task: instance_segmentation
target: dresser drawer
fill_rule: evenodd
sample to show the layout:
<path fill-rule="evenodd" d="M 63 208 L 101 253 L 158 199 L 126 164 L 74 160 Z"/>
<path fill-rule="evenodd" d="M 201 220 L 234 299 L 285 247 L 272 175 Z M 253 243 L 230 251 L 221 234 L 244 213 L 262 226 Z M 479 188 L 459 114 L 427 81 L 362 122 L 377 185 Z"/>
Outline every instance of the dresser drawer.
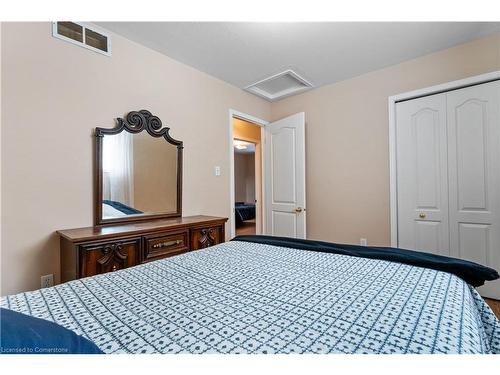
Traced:
<path fill-rule="evenodd" d="M 146 262 L 180 254 L 189 251 L 188 230 L 184 231 L 165 233 L 155 235 L 145 236 L 144 240 L 142 262 Z"/>
<path fill-rule="evenodd" d="M 127 268 L 138 264 L 138 257 L 140 253 L 141 245 L 141 238 L 133 238 L 131 239 L 126 239 L 109 242 L 91 243 L 79 245 L 79 256 L 80 268 L 79 277 L 86 277 Z"/>
<path fill-rule="evenodd" d="M 195 216 L 156 220 L 148 220 L 129 224 L 70 229 L 58 231 L 60 236 L 61 266 L 61 281 L 64 282 L 122 269 L 206 247 L 223 242 L 225 238 L 224 231 L 227 218 L 200 215 Z"/>
<path fill-rule="evenodd" d="M 191 249 L 194 250 L 205 248 L 224 242 L 224 227 L 219 225 L 220 226 L 213 226 L 200 228 L 196 228 L 191 230 Z"/>

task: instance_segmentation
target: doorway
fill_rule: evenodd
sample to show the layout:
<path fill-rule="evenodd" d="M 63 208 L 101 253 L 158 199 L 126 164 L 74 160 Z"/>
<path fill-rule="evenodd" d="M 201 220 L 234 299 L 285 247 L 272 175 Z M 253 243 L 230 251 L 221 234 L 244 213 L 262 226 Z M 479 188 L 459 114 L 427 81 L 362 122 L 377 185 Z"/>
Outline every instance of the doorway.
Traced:
<path fill-rule="evenodd" d="M 250 235 L 262 233 L 262 205 L 260 204 L 262 196 L 262 167 L 261 127 L 250 122 L 239 118 L 232 118 L 233 131 L 234 175 L 234 213 L 235 235 Z"/>
<path fill-rule="evenodd" d="M 254 159 L 255 167 L 255 234 L 261 234 L 299 238 L 306 238 L 306 205 L 305 162 L 305 112 L 297 113 L 271 123 L 237 111 L 229 110 L 230 204 L 229 239 L 236 236 L 236 203 L 251 206 L 251 196 L 236 200 L 235 187 L 235 146 L 240 142 L 246 142 L 247 147 L 255 147 Z M 247 232 L 253 232 L 252 218 L 241 217 L 243 223 L 248 220 Z M 240 143 L 240 149 L 246 146 Z"/>
<path fill-rule="evenodd" d="M 263 234 L 263 177 L 262 173 L 264 128 L 267 122 L 243 113 L 230 110 L 230 180 L 231 184 L 230 191 L 231 206 L 230 227 L 230 238 L 240 235 Z"/>

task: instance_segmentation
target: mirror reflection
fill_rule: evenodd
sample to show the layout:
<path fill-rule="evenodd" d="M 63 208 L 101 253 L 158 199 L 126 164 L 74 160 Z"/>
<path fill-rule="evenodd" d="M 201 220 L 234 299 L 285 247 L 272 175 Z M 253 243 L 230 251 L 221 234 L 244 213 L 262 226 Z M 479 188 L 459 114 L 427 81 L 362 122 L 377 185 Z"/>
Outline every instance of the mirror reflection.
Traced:
<path fill-rule="evenodd" d="M 102 219 L 118 218 L 130 215 L 165 213 L 175 213 L 177 208 L 177 160 L 178 154 L 176 146 L 167 142 L 163 137 L 152 137 L 146 132 L 133 134 L 125 131 L 116 134 L 103 136 L 102 151 L 102 198 Z"/>

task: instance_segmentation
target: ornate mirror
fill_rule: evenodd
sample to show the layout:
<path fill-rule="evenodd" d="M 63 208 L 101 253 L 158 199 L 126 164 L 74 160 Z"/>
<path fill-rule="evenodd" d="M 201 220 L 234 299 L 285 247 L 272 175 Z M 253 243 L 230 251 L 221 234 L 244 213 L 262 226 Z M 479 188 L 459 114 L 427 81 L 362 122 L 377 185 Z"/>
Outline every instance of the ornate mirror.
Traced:
<path fill-rule="evenodd" d="M 95 221 L 96 225 L 130 222 L 158 218 L 181 217 L 182 191 L 182 155 L 183 143 L 170 137 L 168 127 L 163 127 L 160 119 L 146 110 L 129 112 L 124 119 L 118 117 L 116 127 L 111 129 L 95 128 L 96 150 L 95 187 L 96 185 Z"/>

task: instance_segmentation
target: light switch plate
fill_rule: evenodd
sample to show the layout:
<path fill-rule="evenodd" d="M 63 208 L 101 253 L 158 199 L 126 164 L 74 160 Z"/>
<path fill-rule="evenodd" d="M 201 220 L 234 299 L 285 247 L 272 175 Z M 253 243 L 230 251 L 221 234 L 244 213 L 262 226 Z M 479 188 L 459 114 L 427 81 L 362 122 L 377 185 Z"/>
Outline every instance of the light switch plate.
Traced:
<path fill-rule="evenodd" d="M 216 176 L 220 176 L 221 174 L 221 167 L 219 166 L 215 166 L 214 169 L 214 175 Z"/>

